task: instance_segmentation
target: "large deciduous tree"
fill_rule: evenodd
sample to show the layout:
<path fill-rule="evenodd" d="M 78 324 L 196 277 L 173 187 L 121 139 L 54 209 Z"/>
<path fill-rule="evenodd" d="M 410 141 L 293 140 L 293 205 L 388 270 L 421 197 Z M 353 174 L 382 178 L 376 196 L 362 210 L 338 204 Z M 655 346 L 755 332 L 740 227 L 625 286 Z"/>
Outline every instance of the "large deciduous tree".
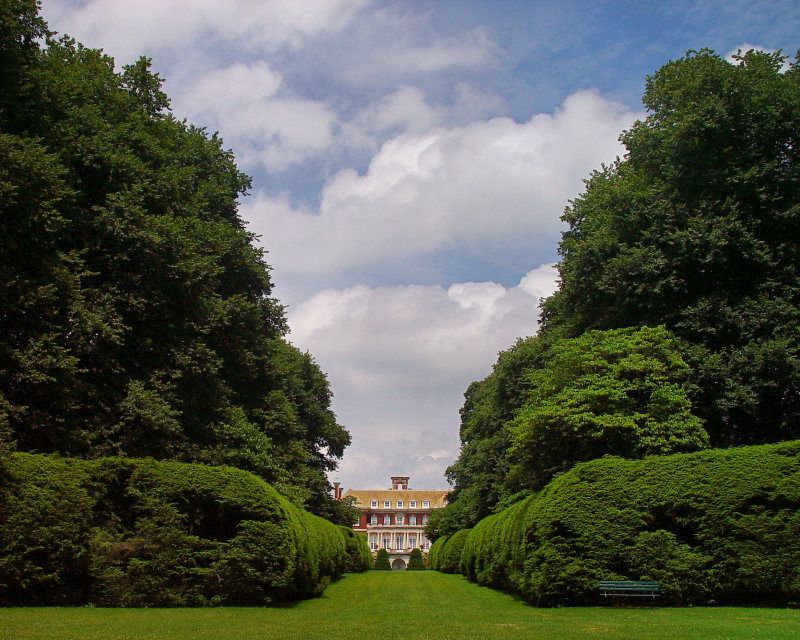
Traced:
<path fill-rule="evenodd" d="M 506 479 L 506 485 L 532 489 L 540 488 L 557 473 L 568 469 L 576 463 L 609 455 L 630 458 L 697 450 L 708 446 L 708 438 L 700 419 L 692 414 L 686 383 L 688 368 L 681 357 L 678 341 L 662 327 L 627 329 L 588 332 L 578 338 L 558 340 L 550 347 L 546 364 L 530 373 L 530 391 L 526 401 L 509 426 L 511 441 L 509 454 L 512 464 Z"/>
<path fill-rule="evenodd" d="M 570 225 L 560 245 L 560 290 L 545 304 L 544 332 L 556 328 L 575 336 L 587 330 L 662 324 L 693 346 L 686 353 L 698 392 L 694 397 L 695 408 L 703 418 L 714 446 L 777 441 L 800 436 L 800 98 L 800 71 L 796 62 L 785 67 L 781 54 L 750 51 L 729 62 L 704 49 L 667 64 L 648 79 L 644 100 L 650 114 L 621 136 L 628 151 L 624 158 L 590 176 L 585 193 L 568 206 L 563 219 Z"/>
<path fill-rule="evenodd" d="M 238 466 L 261 475 L 299 503 L 329 514 L 338 512 L 327 497 L 325 472 L 334 468 L 350 438 L 330 410 L 331 395 L 326 378 L 312 358 L 287 343 L 283 307 L 273 298 L 269 267 L 237 212 L 237 199 L 249 189 L 250 179 L 239 171 L 219 137 L 173 117 L 159 78 L 145 57 L 115 72 L 113 59 L 68 38 L 55 39 L 38 16 L 34 0 L 14 0 L 0 8 L 0 380 L 0 441 L 13 441 L 20 450 L 92 457 L 100 455 L 144 456 Z"/>

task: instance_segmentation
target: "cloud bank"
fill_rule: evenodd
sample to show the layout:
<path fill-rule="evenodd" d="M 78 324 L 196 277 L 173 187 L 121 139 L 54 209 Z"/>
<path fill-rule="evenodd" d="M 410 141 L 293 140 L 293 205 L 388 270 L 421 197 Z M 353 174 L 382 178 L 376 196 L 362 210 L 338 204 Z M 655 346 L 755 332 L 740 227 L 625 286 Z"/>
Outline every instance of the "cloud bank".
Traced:
<path fill-rule="evenodd" d="M 570 95 L 554 114 L 538 114 L 522 124 L 504 117 L 453 128 L 435 128 L 423 133 L 404 133 L 384 143 L 363 175 L 350 168 L 339 171 L 322 190 L 318 212 L 293 209 L 287 199 L 259 194 L 245 202 L 240 210 L 270 251 L 270 259 L 283 277 L 293 278 L 392 261 L 458 247 L 462 252 L 478 251 L 482 245 L 525 236 L 546 235 L 554 246 L 562 226 L 558 218 L 569 198 L 577 196 L 589 171 L 623 153 L 618 140 L 619 132 L 633 122 L 637 114 L 620 104 L 606 99 L 594 91 L 583 91 Z"/>
<path fill-rule="evenodd" d="M 401 474 L 413 471 L 413 484 L 418 488 L 445 488 L 444 470 L 458 455 L 458 412 L 468 383 L 488 375 L 499 351 L 510 347 L 518 336 L 532 335 L 537 330 L 540 299 L 554 292 L 557 273 L 553 265 L 544 265 L 526 274 L 516 286 L 507 288 L 492 282 L 464 282 L 447 286 L 354 287 L 320 292 L 290 311 L 291 341 L 301 349 L 310 351 L 326 373 L 336 393 L 333 406 L 341 422 L 350 428 L 354 439 L 340 467 L 340 474 L 347 477 L 348 486 L 381 488 L 391 473 Z"/>

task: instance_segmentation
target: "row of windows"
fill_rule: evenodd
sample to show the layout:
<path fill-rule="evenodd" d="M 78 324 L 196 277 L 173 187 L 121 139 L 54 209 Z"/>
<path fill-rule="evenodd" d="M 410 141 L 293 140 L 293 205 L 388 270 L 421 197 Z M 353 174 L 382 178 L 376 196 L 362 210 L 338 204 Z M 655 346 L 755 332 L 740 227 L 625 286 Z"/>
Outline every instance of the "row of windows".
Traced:
<path fill-rule="evenodd" d="M 383 508 L 391 508 L 391 500 L 383 500 Z M 404 508 L 404 500 L 396 500 L 396 508 Z M 409 508 L 417 508 L 417 501 L 412 499 L 409 503 Z M 429 508 L 431 503 L 427 500 L 422 500 L 422 508 Z M 378 500 L 371 500 L 371 508 L 378 508 Z"/>
<path fill-rule="evenodd" d="M 405 517 L 399 513 L 395 518 L 395 524 L 400 525 L 405 524 Z M 418 524 L 417 516 L 413 515 L 408 517 L 408 525 L 414 526 Z M 388 515 L 384 515 L 382 519 L 382 524 L 387 526 L 391 524 L 391 517 Z M 370 519 L 370 524 L 378 524 L 378 515 L 372 515 Z M 428 516 L 423 516 L 421 520 L 421 525 L 426 525 L 428 521 Z"/>

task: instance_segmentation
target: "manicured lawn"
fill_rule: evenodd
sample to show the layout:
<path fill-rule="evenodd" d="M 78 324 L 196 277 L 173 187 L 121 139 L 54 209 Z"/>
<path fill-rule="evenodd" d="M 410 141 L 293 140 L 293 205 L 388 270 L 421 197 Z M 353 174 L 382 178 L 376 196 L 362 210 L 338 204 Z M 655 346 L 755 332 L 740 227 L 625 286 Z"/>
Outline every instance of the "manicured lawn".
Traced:
<path fill-rule="evenodd" d="M 780 609 L 724 608 L 582 608 L 536 609 L 501 593 L 472 585 L 461 577 L 430 572 L 370 572 L 362 575 L 349 575 L 329 587 L 322 598 L 279 608 L 161 609 L 29 608 L 0 609 L 0 637 L 4 640 L 18 639 L 99 640 L 193 639 L 224 640 L 370 640 L 375 639 L 430 640 L 505 639 L 548 640 L 582 638 L 698 640 L 749 639 L 794 640 L 800 637 L 800 611 Z"/>

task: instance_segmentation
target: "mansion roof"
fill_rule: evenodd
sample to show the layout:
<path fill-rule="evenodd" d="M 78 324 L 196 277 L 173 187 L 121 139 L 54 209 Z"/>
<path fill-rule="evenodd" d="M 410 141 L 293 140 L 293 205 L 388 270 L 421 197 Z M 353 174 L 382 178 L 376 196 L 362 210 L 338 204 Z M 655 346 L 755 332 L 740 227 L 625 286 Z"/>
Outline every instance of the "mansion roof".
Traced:
<path fill-rule="evenodd" d="M 409 501 L 417 501 L 417 509 L 422 508 L 422 500 L 429 501 L 430 508 L 434 509 L 444 507 L 446 503 L 446 498 L 450 491 L 443 490 L 413 490 L 409 489 L 401 490 L 355 490 L 349 489 L 342 498 L 350 497 L 355 498 L 355 505 L 359 507 L 369 507 L 372 500 L 378 500 L 379 509 L 383 508 L 383 501 L 390 501 L 392 509 L 397 509 L 396 500 L 403 500 L 404 506 L 400 509 L 409 510 Z"/>

